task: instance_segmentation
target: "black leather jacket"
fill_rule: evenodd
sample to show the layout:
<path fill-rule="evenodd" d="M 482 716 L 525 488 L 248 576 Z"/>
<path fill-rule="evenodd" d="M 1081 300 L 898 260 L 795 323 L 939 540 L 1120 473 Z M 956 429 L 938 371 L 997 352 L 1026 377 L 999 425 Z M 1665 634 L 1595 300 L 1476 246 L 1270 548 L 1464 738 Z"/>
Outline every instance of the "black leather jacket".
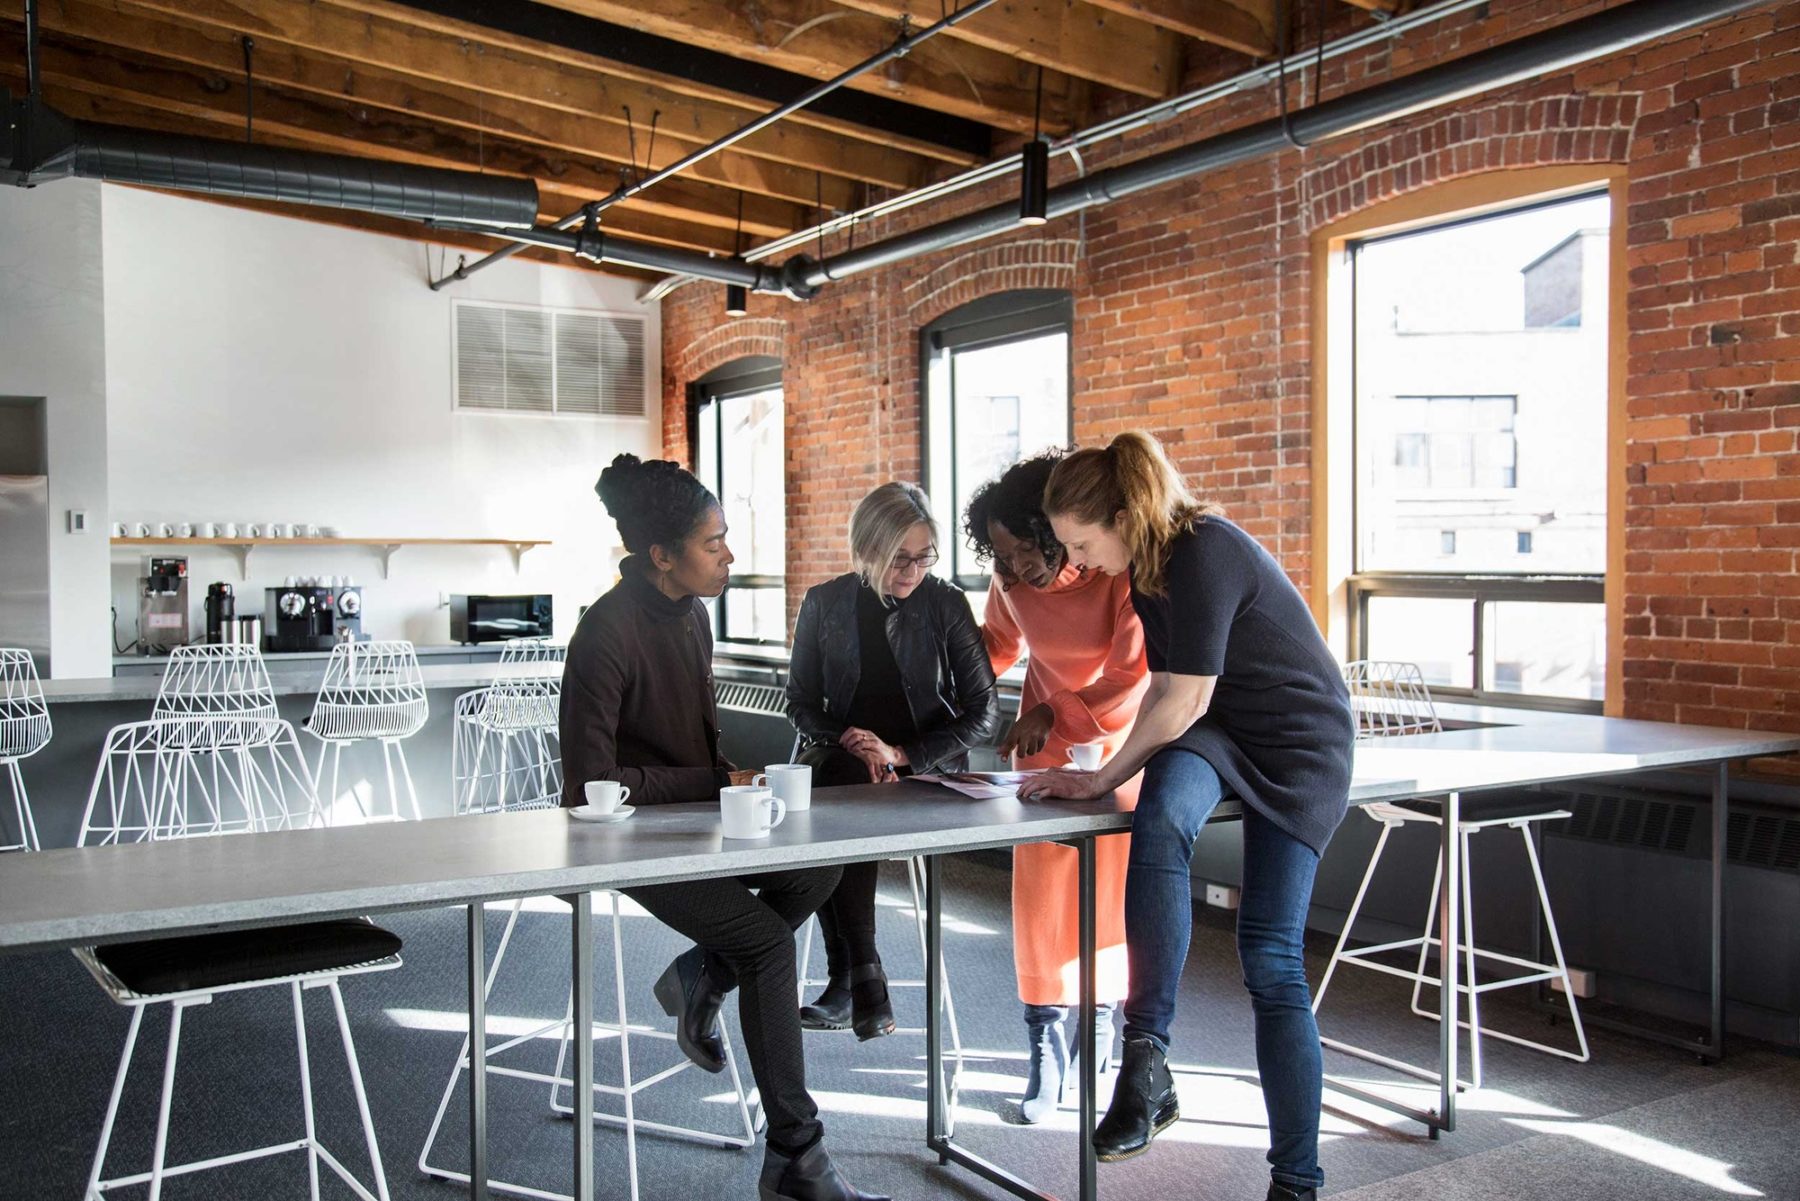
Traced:
<path fill-rule="evenodd" d="M 999 725 L 999 708 L 995 680 L 979 629 L 963 591 L 938 577 L 928 575 L 908 603 L 887 616 L 887 633 L 915 725 L 920 732 L 916 743 L 903 747 L 914 772 L 966 769 L 969 749 L 990 739 Z M 844 728 L 861 672 L 857 609 L 859 576 L 851 572 L 808 590 L 798 615 L 786 691 L 788 716 L 807 745 L 835 745 Z"/>

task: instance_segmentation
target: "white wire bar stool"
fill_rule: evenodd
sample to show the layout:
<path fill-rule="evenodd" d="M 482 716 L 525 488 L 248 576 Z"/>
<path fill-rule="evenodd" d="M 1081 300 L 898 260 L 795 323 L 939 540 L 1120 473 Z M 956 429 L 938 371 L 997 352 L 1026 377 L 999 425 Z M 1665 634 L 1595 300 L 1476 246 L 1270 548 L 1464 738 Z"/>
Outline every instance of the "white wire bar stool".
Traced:
<path fill-rule="evenodd" d="M 1482 1039 L 1493 1038 L 1577 1062 L 1588 1062 L 1589 1050 L 1534 839 L 1532 825 L 1571 817 L 1570 811 L 1517 800 L 1486 801 L 1464 797 L 1455 834 L 1461 841 L 1460 903 L 1462 934 L 1453 952 L 1464 958 L 1457 1005 L 1468 1004 L 1468 1019 L 1457 1018 L 1460 1028 L 1470 1031 L 1470 1076 L 1456 1081 L 1458 1089 L 1480 1089 L 1483 1082 Z M 1375 848 L 1312 1004 L 1317 1016 L 1338 966 L 1356 966 L 1413 982 L 1410 1009 L 1419 1017 L 1441 1021 L 1439 1013 L 1420 1004 L 1424 987 L 1441 988 L 1441 976 L 1426 969 L 1434 947 L 1443 959 L 1443 941 L 1437 934 L 1442 865 L 1441 847 L 1435 868 L 1423 935 L 1348 949 L 1351 934 L 1391 833 L 1410 822 L 1443 825 L 1443 807 L 1436 799 L 1363 805 L 1362 811 L 1382 826 Z M 1555 961 L 1546 963 L 1477 947 L 1473 917 L 1474 873 L 1469 840 L 1483 830 L 1503 827 L 1519 831 Z M 1442 731 L 1442 725 L 1416 664 L 1357 660 L 1344 668 L 1361 739 Z M 1577 1045 L 1573 1051 L 1481 1025 L 1480 997 L 1495 990 L 1536 985 L 1544 981 L 1560 981 Z M 1343 1041 L 1321 1037 L 1322 1045 L 1424 1080 L 1437 1082 L 1438 1073 Z M 1417 948 L 1417 960 L 1409 969 L 1381 960 Z M 1501 977 L 1483 982 L 1477 976 L 1478 961 L 1500 966 Z"/>
<path fill-rule="evenodd" d="M 455 813 L 498 812 L 521 808 L 548 808 L 560 805 L 562 788 L 559 748 L 553 747 L 559 718 L 561 671 L 567 648 L 541 640 L 523 639 L 506 642 L 502 650 L 499 677 L 493 685 L 458 696 L 453 719 L 452 772 Z"/>
<path fill-rule="evenodd" d="M 82 947 L 73 952 L 109 998 L 132 1014 L 84 1194 L 84 1201 L 99 1201 L 111 1190 L 147 1185 L 149 1201 L 160 1201 L 165 1182 L 173 1178 L 292 1152 L 305 1153 L 311 1197 L 317 1201 L 321 1164 L 364 1201 L 388 1201 L 389 1196 L 366 1090 L 339 984 L 340 978 L 400 967 L 399 940 L 365 921 L 353 920 L 150 941 L 113 947 Z M 293 1008 L 303 1126 L 301 1137 L 239 1152 L 170 1165 L 167 1154 L 180 1047 L 187 1013 L 222 996 L 265 988 L 286 990 Z M 304 1014 L 304 993 L 321 989 L 330 997 L 356 1104 L 374 1189 L 357 1178 L 320 1139 L 317 1128 L 312 1070 Z M 146 1010 L 168 1004 L 171 1013 L 150 1169 L 108 1179 L 104 1172 Z M 154 793 L 170 788 L 169 776 L 139 770 L 113 771 L 114 741 L 110 738 L 97 773 L 116 780 L 115 804 L 119 809 L 154 815 L 160 808 Z M 232 718 L 203 714 L 166 717 L 133 725 L 163 734 L 173 748 L 151 753 L 190 762 L 211 736 L 204 731 Z M 114 829 L 111 841 L 144 841 L 218 834 L 222 829 L 187 825 L 177 828 L 152 816 L 136 829 Z M 259 831 L 306 823 L 313 814 L 273 815 L 252 810 L 248 830 Z"/>
<path fill-rule="evenodd" d="M 674 1031 L 633 1024 L 629 1016 L 623 948 L 624 897 L 606 889 L 593 895 L 596 906 L 603 898 L 610 909 L 613 951 L 613 982 L 617 1019 L 594 1021 L 585 1050 L 592 1054 L 594 1042 L 616 1038 L 620 1062 L 618 1084 L 594 1082 L 595 1097 L 617 1097 L 620 1112 L 603 1112 L 596 1106 L 594 1123 L 622 1127 L 625 1137 L 630 1201 L 640 1201 L 637 1137 L 642 1130 L 725 1148 L 744 1149 L 754 1145 L 757 1129 L 726 1022 L 719 1025 L 741 1131 L 717 1132 L 649 1120 L 638 1115 L 638 1094 L 696 1066 L 681 1053 L 673 1064 L 638 1079 L 633 1063 L 633 1041 L 646 1039 L 675 1044 Z M 488 1041 L 484 1066 L 487 1074 L 548 1085 L 549 1108 L 560 1115 L 572 1114 L 573 1106 L 558 1099 L 573 1086 L 568 1059 L 573 1039 L 572 991 L 560 1021 L 545 1022 L 513 1037 Z M 471 1068 L 470 1040 L 465 1036 L 421 1151 L 417 1166 L 428 1176 L 463 1183 L 470 1181 L 469 1174 L 429 1162 L 458 1080 Z M 500 970 L 526 902 L 514 901 L 484 982 L 485 994 L 491 999 Z M 551 1071 L 493 1061 L 509 1052 L 514 1060 L 555 1032 L 558 1049 Z M 571 1201 L 571 1195 L 489 1178 L 488 1187 L 493 1191 L 554 1201 Z M 507 811 L 545 807 L 535 790 L 525 789 L 501 809 Z M 496 1020 L 492 1005 L 485 1007 L 491 1021 Z"/>
<path fill-rule="evenodd" d="M 0 764 L 4 765 L 11 792 L 17 840 L 6 833 L 4 821 L 0 821 L 0 852 L 41 849 L 19 761 L 34 755 L 52 740 L 52 723 L 34 660 L 29 651 L 16 648 L 0 648 Z"/>
<path fill-rule="evenodd" d="M 757 716 L 786 716 L 785 689 L 776 685 L 737 681 L 716 681 L 715 698 L 717 709 Z M 944 1015 L 951 1040 L 952 1071 L 949 1085 L 948 1120 L 953 1124 L 964 1067 L 964 1055 L 947 968 L 944 969 Z M 924 863 L 920 857 L 908 857 L 905 862 L 922 965 L 929 964 L 924 901 Z M 806 1005 L 806 989 L 826 985 L 827 979 L 809 977 L 814 931 L 819 927 L 816 915 L 809 917 L 796 935 L 799 941 L 798 978 L 799 1004 Z M 925 988 L 925 979 L 889 979 L 889 988 Z M 797 763 L 804 739 L 796 733 L 788 761 Z M 925 1035 L 925 1027 L 896 1027 L 895 1034 Z"/>
<path fill-rule="evenodd" d="M 335 805 L 339 792 L 340 767 L 344 750 L 362 741 L 380 744 L 387 788 L 385 809 L 372 801 L 366 805 L 361 790 L 351 790 L 363 820 L 402 820 L 401 802 L 394 769 L 397 759 L 411 817 L 417 821 L 422 814 L 402 743 L 423 728 L 429 716 L 429 703 L 414 644 L 404 640 L 341 642 L 333 648 L 311 715 L 303 728 L 321 742 L 314 777 L 322 784 L 326 779 L 325 764 L 328 753 L 331 760 L 327 807 Z"/>

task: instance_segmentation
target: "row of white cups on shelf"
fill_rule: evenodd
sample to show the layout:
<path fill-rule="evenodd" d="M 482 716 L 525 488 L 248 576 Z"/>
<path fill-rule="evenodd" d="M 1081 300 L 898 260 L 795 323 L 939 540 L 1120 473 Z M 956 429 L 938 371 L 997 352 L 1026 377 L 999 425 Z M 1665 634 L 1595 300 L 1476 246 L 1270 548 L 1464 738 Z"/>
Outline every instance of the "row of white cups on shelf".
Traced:
<path fill-rule="evenodd" d="M 337 538 L 341 532 L 335 527 L 296 523 L 248 523 L 241 526 L 235 522 L 170 523 L 116 522 L 111 529 L 115 537 L 158 538 L 262 538 Z"/>

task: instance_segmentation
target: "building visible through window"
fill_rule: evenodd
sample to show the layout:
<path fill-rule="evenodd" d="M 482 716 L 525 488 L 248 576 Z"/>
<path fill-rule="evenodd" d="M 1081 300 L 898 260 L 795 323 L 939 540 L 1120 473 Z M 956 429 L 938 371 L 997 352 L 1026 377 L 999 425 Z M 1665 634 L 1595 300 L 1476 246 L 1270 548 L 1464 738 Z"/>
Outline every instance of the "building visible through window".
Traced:
<path fill-rule="evenodd" d="M 1414 661 L 1440 687 L 1597 701 L 1604 686 L 1603 579 L 1606 561 L 1609 197 L 1600 194 L 1533 205 L 1353 243 L 1355 507 L 1354 655 Z"/>
<path fill-rule="evenodd" d="M 722 596 L 709 604 L 714 616 L 714 636 L 722 642 L 787 643 L 785 580 L 786 509 L 783 395 L 779 367 L 766 365 L 767 360 L 748 360 L 728 365 L 695 384 L 691 405 L 694 460 L 700 477 L 719 499 L 729 529 L 728 542 L 735 556 L 730 583 Z"/>

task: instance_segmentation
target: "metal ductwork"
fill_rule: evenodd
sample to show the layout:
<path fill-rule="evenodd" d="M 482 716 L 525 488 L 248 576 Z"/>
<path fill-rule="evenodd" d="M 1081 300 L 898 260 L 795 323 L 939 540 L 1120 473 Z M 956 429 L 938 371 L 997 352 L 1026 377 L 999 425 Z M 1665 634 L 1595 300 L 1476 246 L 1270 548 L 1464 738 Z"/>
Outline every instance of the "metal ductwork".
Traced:
<path fill-rule="evenodd" d="M 533 226 L 539 213 L 536 181 L 201 138 L 170 135 L 66 118 L 34 98 L 18 100 L 0 90 L 0 110 L 6 118 L 5 138 L 0 138 L 0 182 L 29 186 L 70 176 L 190 192 L 340 208 L 409 219 L 455 221 L 484 229 Z"/>
<path fill-rule="evenodd" d="M 1178 180 L 1273 153 L 1334 138 L 1499 87 L 1519 83 L 1765 5 L 1770 0 L 1635 0 L 1590 16 L 1294 112 L 1285 120 L 1276 118 L 1090 175 L 1050 191 L 1047 215 L 1053 219 Z M 780 271 L 767 274 L 757 290 L 805 297 L 829 282 L 1020 228 L 1018 200 L 1009 201 L 816 262 L 800 255 L 785 262 Z M 711 280 L 723 276 L 690 268 L 683 272 Z"/>

